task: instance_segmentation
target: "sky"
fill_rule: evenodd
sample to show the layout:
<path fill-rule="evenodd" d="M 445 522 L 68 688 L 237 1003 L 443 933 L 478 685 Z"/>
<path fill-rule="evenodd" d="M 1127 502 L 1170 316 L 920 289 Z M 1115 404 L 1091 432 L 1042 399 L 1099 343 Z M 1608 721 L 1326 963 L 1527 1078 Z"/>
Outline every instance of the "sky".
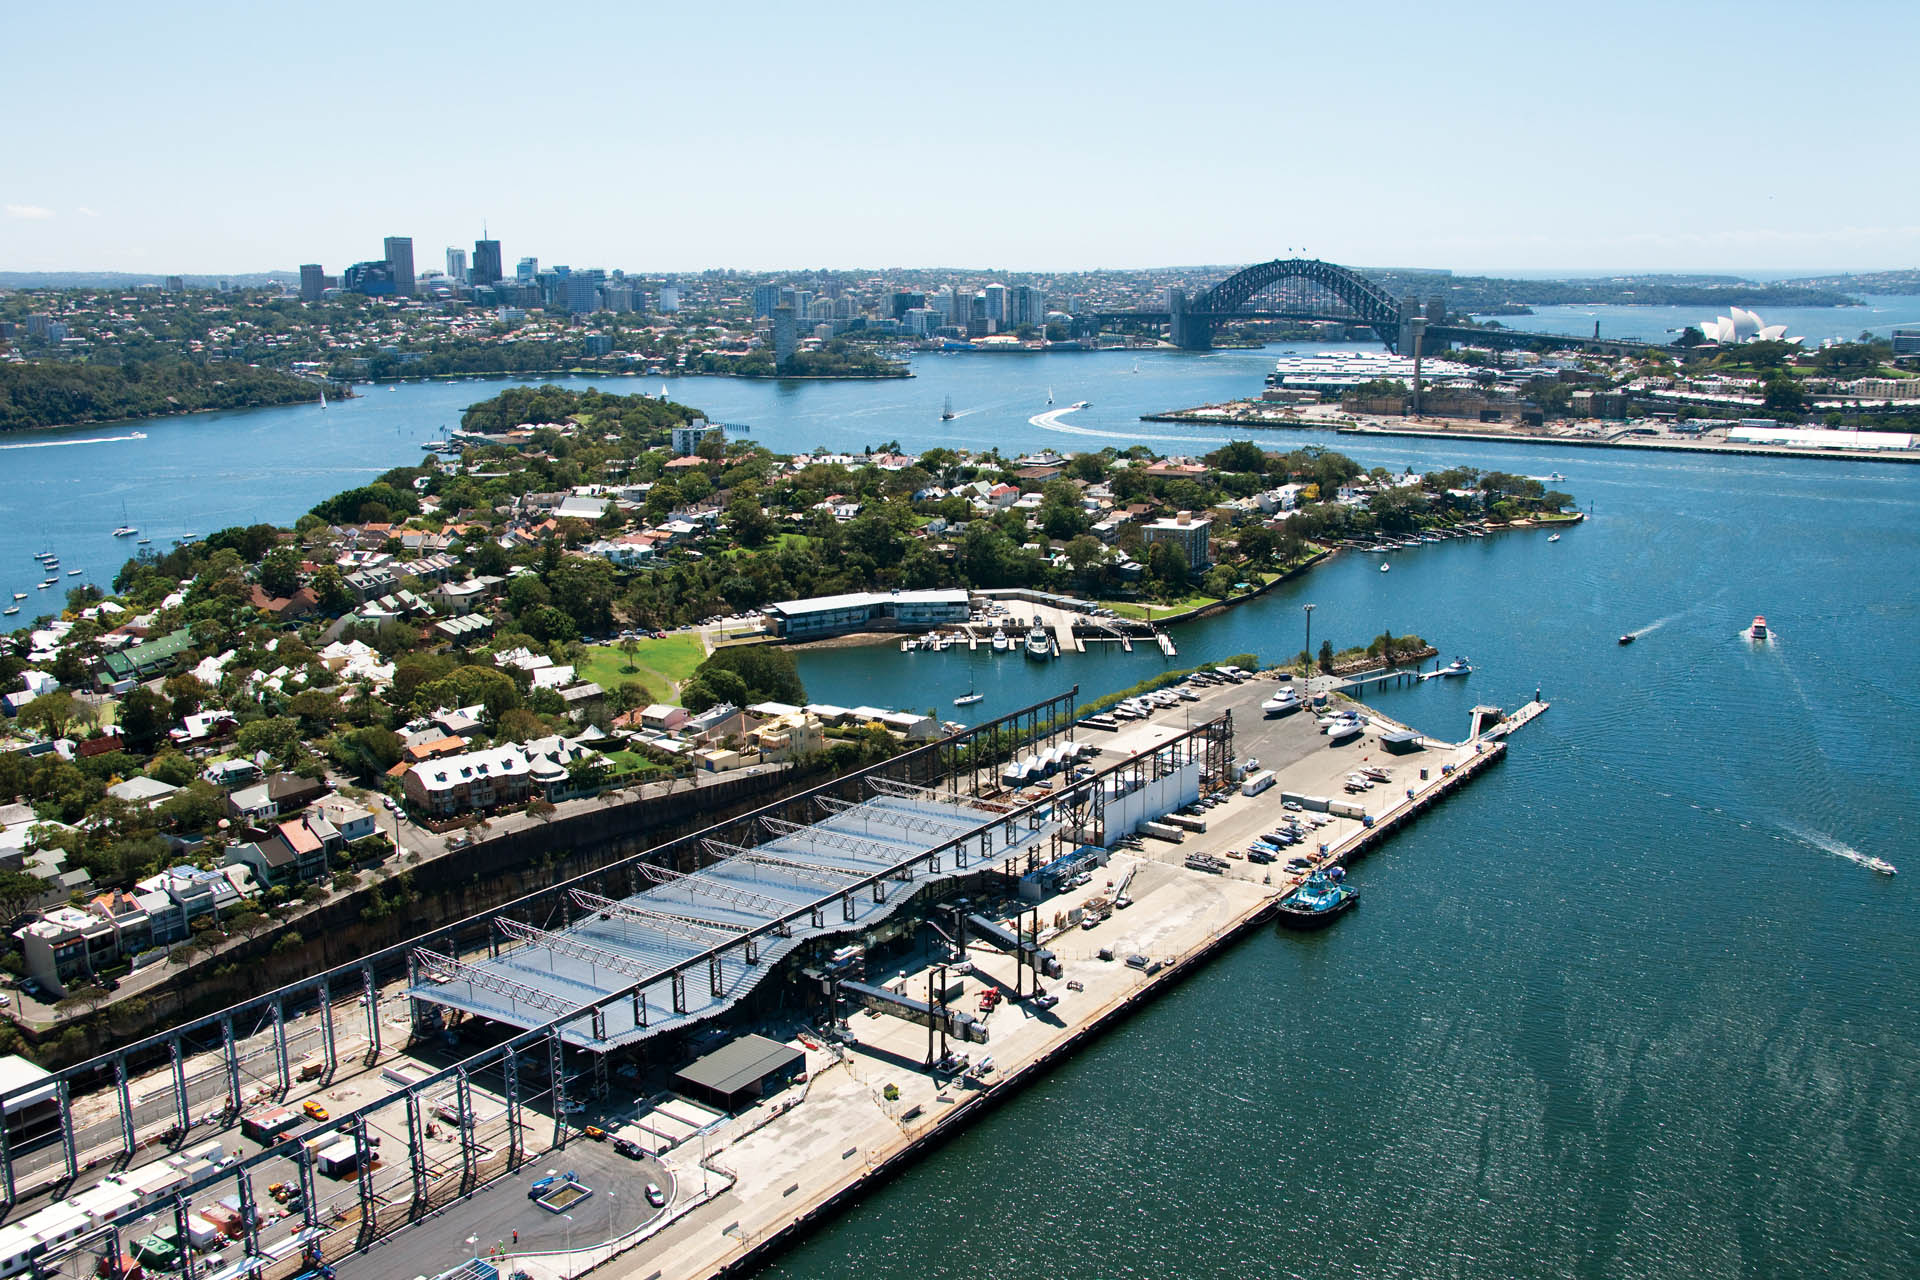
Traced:
<path fill-rule="evenodd" d="M 1358 266 L 1448 267 L 1459 271 L 1863 271 L 1920 266 L 1920 169 L 1912 163 L 1912 51 L 1920 45 L 1920 5 L 1873 0 L 1620 3 L 1070 3 L 599 3 L 129 3 L 9 4 L 5 20 L 11 124 L 0 163 L 0 269 L 234 273 L 380 258 L 383 235 L 411 235 L 422 270 L 490 228 L 506 258 L 631 270 L 953 267 L 1030 271 L 1242 263 L 1299 253 Z"/>

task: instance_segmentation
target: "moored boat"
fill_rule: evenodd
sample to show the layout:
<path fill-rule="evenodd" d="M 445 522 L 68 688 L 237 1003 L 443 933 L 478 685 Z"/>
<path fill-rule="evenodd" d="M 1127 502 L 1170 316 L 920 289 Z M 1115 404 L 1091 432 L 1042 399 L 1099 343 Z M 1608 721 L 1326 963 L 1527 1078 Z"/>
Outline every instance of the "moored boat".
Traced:
<path fill-rule="evenodd" d="M 1339 915 L 1358 905 L 1359 892 L 1343 884 L 1344 870 L 1339 867 L 1328 871 L 1316 871 L 1296 890 L 1281 900 L 1276 909 L 1276 918 L 1283 927 L 1302 930 L 1324 927 Z"/>

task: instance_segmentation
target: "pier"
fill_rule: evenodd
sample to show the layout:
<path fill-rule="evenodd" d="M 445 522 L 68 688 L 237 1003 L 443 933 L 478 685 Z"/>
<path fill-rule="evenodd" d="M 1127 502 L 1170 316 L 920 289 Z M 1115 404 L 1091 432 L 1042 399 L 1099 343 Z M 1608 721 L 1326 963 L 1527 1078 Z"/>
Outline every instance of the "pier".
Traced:
<path fill-rule="evenodd" d="M 1280 776 L 1278 786 L 1248 798 L 1228 779 L 1212 779 L 1207 789 L 1228 799 L 1205 814 L 1204 834 L 1186 830 L 1176 845 L 1150 840 L 1137 849 L 1114 848 L 1087 886 L 1047 897 L 1038 905 L 1034 941 L 1059 959 L 1063 975 L 1045 984 L 1058 1003 L 1043 1008 L 1017 996 L 980 1015 L 991 1042 L 953 1046 L 995 1060 L 992 1072 L 924 1068 L 928 1031 L 895 1018 L 855 1014 L 843 1044 L 803 1028 L 795 1038 L 806 1054 L 807 1082 L 772 1094 L 718 1128 L 702 1153 L 687 1146 L 665 1157 L 677 1192 L 668 1214 L 613 1245 L 513 1260 L 540 1280 L 597 1265 L 600 1274 L 634 1280 L 693 1280 L 750 1274 L 803 1235 L 1041 1076 L 1089 1040 L 1113 1028 L 1270 917 L 1306 873 L 1247 863 L 1236 850 L 1277 822 L 1282 793 L 1339 794 L 1341 778 L 1360 766 L 1389 767 L 1393 780 L 1322 813 L 1311 854 L 1317 866 L 1354 862 L 1504 756 L 1507 743 L 1478 737 L 1454 744 L 1422 736 L 1412 756 L 1389 756 L 1380 738 L 1402 727 L 1364 707 L 1369 730 L 1360 738 L 1334 747 L 1303 714 L 1266 721 L 1257 710 L 1272 681 L 1208 689 L 1190 709 L 1194 719 L 1233 713 L 1236 757 L 1254 756 Z M 1022 980 L 1016 957 L 978 943 L 968 950 L 973 972 L 958 981 L 954 1007 L 973 1009 L 976 996 L 991 987 L 1014 993 Z M 929 990 L 930 958 L 917 954 L 870 972 L 865 981 L 912 993 Z M 1105 741 L 1099 759 L 1120 758 L 1178 735 L 1171 720 L 1140 723 Z M 1502 721 L 1508 733 L 1545 709 L 1535 702 Z M 1196 850 L 1219 854 L 1217 873 L 1187 865 Z M 1133 906 L 1117 912 L 1121 885 Z"/>

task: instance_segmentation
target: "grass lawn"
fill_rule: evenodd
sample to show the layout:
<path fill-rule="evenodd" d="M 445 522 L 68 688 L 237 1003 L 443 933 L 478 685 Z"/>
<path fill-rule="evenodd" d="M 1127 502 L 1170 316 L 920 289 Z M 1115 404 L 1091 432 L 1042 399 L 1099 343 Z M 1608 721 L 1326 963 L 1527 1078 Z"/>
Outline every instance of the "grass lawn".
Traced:
<path fill-rule="evenodd" d="M 1204 593 L 1194 593 L 1182 599 L 1164 603 L 1156 602 L 1150 605 L 1140 603 L 1105 600 L 1098 602 L 1121 616 L 1144 620 L 1164 618 L 1175 614 L 1221 603 L 1220 599 Z M 1281 575 L 1273 571 L 1257 574 L 1258 586 L 1264 586 Z M 1229 600 L 1240 598 L 1230 595 Z"/>
<path fill-rule="evenodd" d="M 759 547 L 749 551 L 744 548 L 732 547 L 721 553 L 724 558 L 733 559 L 745 554 L 773 553 L 791 546 L 804 549 L 813 541 L 808 535 L 791 532 L 779 534 L 769 539 Z"/>
<path fill-rule="evenodd" d="M 675 632 L 662 639 L 643 639 L 635 642 L 633 664 L 638 670 L 629 670 L 627 654 L 615 645 L 592 646 L 584 649 L 576 665 L 579 676 L 610 691 L 626 683 L 639 682 L 647 686 L 655 700 L 671 700 L 675 687 L 689 677 L 706 655 L 698 632 Z"/>

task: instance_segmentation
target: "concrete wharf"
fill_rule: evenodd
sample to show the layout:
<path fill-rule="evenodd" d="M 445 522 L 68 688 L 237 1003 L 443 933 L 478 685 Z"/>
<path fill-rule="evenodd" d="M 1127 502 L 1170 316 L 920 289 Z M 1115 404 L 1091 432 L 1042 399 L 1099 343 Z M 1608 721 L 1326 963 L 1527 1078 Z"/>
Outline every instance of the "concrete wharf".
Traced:
<path fill-rule="evenodd" d="M 852 1044 L 823 1044 L 803 1035 L 810 1081 L 760 1102 L 709 1138 L 707 1154 L 666 1158 L 677 1188 L 672 1212 L 625 1241 L 565 1255 L 520 1256 L 513 1261 L 538 1280 L 597 1265 L 603 1275 L 641 1280 L 690 1280 L 750 1274 L 803 1234 L 1043 1074 L 1075 1050 L 1172 988 L 1235 940 L 1264 923 L 1307 873 L 1250 865 L 1231 851 L 1275 824 L 1282 790 L 1337 794 L 1341 777 L 1364 762 L 1405 775 L 1357 798 L 1368 820 L 1322 815 L 1317 866 L 1356 860 L 1506 754 L 1505 742 L 1471 738 L 1456 744 L 1423 737 L 1419 755 L 1386 755 L 1378 735 L 1401 726 L 1362 707 L 1370 726 L 1362 738 L 1334 747 L 1307 716 L 1262 718 L 1265 681 L 1207 689 L 1193 716 L 1235 711 L 1236 752 L 1281 775 L 1279 786 L 1253 798 L 1227 788 L 1225 802 L 1205 814 L 1206 834 L 1186 836 L 1178 849 L 1149 840 L 1137 850 L 1116 849 L 1103 877 L 1041 905 L 1056 922 L 1040 936 L 1064 964 L 1064 979 L 1049 984 L 1062 1001 L 1048 1010 L 1009 1000 L 990 1016 L 997 1073 L 975 1079 L 919 1069 L 926 1032 L 893 1019 L 856 1017 Z M 962 1001 L 989 986 L 1012 987 L 1014 963 L 997 952 L 975 949 Z M 1084 902 L 1109 901 L 1123 882 L 1134 905 L 1084 931 L 1078 924 Z M 1106 739 L 1107 750 L 1125 754 L 1163 731 L 1146 723 Z M 1184 865 L 1193 847 L 1228 853 L 1225 872 L 1210 875 Z M 915 960 L 883 980 L 912 990 L 927 981 L 929 971 Z M 1151 957 L 1145 970 L 1099 958 L 1100 954 Z M 1532 703 L 1506 723 L 1508 732 L 1545 708 Z"/>

